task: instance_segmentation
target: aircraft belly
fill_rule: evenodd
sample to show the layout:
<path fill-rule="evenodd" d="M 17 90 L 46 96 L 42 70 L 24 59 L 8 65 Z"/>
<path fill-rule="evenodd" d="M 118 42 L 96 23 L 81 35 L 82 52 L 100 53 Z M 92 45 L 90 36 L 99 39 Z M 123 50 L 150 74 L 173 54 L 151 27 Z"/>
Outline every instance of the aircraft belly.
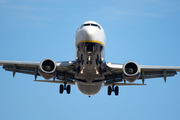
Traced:
<path fill-rule="evenodd" d="M 103 83 L 100 83 L 92 85 L 88 84 L 90 85 L 81 84 L 83 83 L 76 82 L 77 89 L 83 94 L 86 95 L 91 96 L 96 94 L 100 92 L 103 86 Z"/>

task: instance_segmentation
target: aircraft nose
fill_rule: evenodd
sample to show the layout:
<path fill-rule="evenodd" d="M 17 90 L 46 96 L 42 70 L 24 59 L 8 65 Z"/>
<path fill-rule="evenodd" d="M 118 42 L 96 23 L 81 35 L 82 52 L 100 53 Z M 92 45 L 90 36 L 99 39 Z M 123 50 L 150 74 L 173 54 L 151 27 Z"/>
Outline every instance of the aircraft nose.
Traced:
<path fill-rule="evenodd" d="M 93 30 L 95 29 L 89 28 L 84 30 L 83 29 L 83 34 L 84 40 L 96 40 L 98 35 L 97 31 Z"/>

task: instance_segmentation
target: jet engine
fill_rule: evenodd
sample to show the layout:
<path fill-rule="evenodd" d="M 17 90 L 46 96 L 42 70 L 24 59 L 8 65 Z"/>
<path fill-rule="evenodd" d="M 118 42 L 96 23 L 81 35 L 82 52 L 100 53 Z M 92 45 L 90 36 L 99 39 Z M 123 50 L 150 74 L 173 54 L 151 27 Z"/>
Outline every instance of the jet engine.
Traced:
<path fill-rule="evenodd" d="M 43 60 L 42 60 L 39 66 L 40 67 L 39 72 L 40 75 L 45 79 L 50 79 L 54 77 L 55 77 L 56 73 L 56 62 L 51 59 L 45 59 Z"/>
<path fill-rule="evenodd" d="M 140 76 L 140 69 L 138 64 L 132 61 L 128 62 L 126 62 L 123 66 L 123 78 L 129 82 L 133 82 L 139 78 Z"/>

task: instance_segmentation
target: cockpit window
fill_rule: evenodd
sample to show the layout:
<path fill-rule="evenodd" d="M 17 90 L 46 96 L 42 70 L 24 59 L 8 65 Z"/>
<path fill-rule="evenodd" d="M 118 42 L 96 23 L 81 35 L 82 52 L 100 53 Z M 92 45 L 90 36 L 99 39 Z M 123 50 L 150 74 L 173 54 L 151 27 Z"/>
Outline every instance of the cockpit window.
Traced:
<path fill-rule="evenodd" d="M 85 26 L 91 26 L 98 27 L 100 30 L 101 28 L 99 25 L 91 23 L 87 23 L 89 24 L 85 24 L 81 25 L 80 29 L 84 27 Z"/>
<path fill-rule="evenodd" d="M 91 24 L 91 26 L 94 26 L 99 28 L 100 29 L 101 29 L 99 25 L 95 24 Z"/>
<path fill-rule="evenodd" d="M 90 24 L 85 24 L 82 26 L 90 26 Z"/>

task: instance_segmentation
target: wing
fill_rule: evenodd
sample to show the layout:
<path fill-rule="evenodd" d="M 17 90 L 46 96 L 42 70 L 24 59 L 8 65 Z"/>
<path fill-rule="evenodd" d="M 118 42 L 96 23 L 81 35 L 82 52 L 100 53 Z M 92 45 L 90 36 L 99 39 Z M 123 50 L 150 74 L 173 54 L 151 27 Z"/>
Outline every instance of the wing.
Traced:
<path fill-rule="evenodd" d="M 13 72 L 13 77 L 14 77 L 16 72 L 21 73 L 32 75 L 36 76 L 35 77 L 35 81 L 42 82 L 59 83 L 64 83 L 65 79 L 67 83 L 67 84 L 71 84 L 74 85 L 74 80 L 73 82 L 75 72 L 73 70 L 73 66 L 74 62 L 73 61 L 61 62 L 56 62 L 57 69 L 56 67 L 57 72 L 56 79 L 57 77 L 58 81 L 56 80 L 55 82 L 55 78 L 52 80 L 36 80 L 37 76 L 41 76 L 40 75 L 38 71 L 40 68 L 39 69 L 40 62 L 34 62 L 18 61 L 0 61 L 0 65 L 3 66 L 3 69 L 7 70 L 5 71 L 9 71 Z"/>
<path fill-rule="evenodd" d="M 138 79 L 142 80 L 143 86 L 144 84 L 144 80 L 147 79 L 152 78 L 156 78 L 163 77 L 165 82 L 166 82 L 166 77 L 170 77 L 176 75 L 180 70 L 180 66 L 155 66 L 143 65 L 139 65 L 140 71 L 141 71 L 140 73 L 140 77 Z M 111 63 L 107 63 L 106 66 L 105 78 L 106 79 L 105 86 L 114 85 L 112 84 L 117 85 L 140 85 L 142 84 L 138 84 L 124 83 L 126 82 L 122 83 L 117 83 L 120 82 L 124 81 L 122 76 L 123 70 L 123 64 L 117 64 Z"/>
<path fill-rule="evenodd" d="M 170 77 L 176 75 L 178 71 L 179 73 L 180 69 L 180 66 L 154 66 L 140 65 L 141 73 L 141 75 L 139 79 L 142 79 L 143 84 L 144 83 L 144 79 L 152 78 L 156 78 L 163 77 L 165 82 L 166 82 L 166 77 Z"/>
<path fill-rule="evenodd" d="M 114 78 L 115 79 L 119 79 L 117 78 L 121 79 L 122 77 L 122 72 L 123 64 L 117 64 L 108 62 L 107 64 L 106 62 L 106 72 L 104 73 L 105 75 L 105 80 L 110 80 Z"/>
<path fill-rule="evenodd" d="M 123 81 L 122 74 L 123 70 L 122 72 L 123 64 L 119 64 L 107 62 L 106 65 L 106 72 L 104 72 L 105 79 L 106 83 L 105 81 L 104 86 L 110 86 L 114 84 L 115 83 L 122 82 Z"/>

